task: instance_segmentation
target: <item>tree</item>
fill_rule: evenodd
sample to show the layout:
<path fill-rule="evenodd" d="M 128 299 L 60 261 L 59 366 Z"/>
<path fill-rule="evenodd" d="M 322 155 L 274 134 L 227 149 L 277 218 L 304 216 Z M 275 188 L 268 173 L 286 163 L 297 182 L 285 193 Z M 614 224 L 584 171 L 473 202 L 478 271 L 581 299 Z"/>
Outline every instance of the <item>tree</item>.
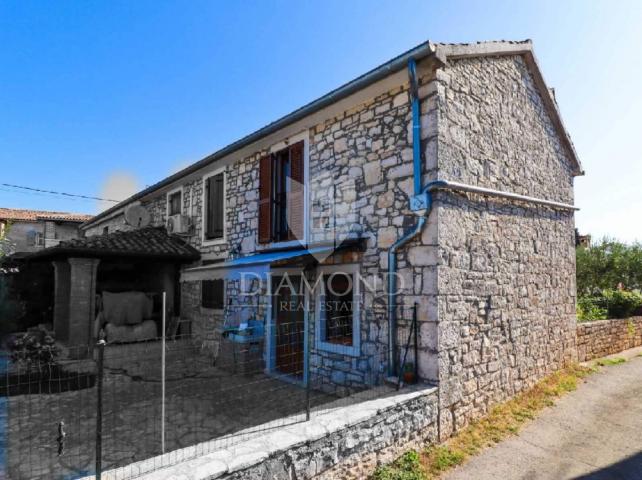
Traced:
<path fill-rule="evenodd" d="M 21 311 L 21 304 L 11 297 L 8 275 L 3 267 L 6 257 L 9 252 L 10 244 L 7 238 L 8 231 L 10 226 L 6 225 L 0 231 L 0 335 L 13 332 L 17 329 L 17 321 Z"/>
<path fill-rule="evenodd" d="M 603 290 L 618 288 L 620 284 L 627 290 L 642 290 L 642 243 L 626 244 L 613 239 L 605 238 L 588 248 L 578 247 L 576 251 L 577 269 L 577 284 L 578 296 L 593 295 Z"/>

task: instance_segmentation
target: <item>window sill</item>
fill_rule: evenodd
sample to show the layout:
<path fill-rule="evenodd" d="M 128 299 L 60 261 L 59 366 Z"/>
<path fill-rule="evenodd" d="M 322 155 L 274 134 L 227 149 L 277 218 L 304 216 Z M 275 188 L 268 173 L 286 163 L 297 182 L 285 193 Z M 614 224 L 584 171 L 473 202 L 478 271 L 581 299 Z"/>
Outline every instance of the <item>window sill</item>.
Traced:
<path fill-rule="evenodd" d="M 298 240 L 289 240 L 291 241 L 271 242 L 272 243 L 258 244 L 256 247 L 256 251 L 261 251 L 277 249 L 293 247 L 300 247 L 305 248 L 307 245 L 307 241 L 303 240 L 304 241 Z"/>
<path fill-rule="evenodd" d="M 220 315 L 224 314 L 224 309 L 220 309 L 203 307 L 201 305 L 200 310 L 200 314 L 205 315 L 212 315 L 212 314 L 216 315 Z"/>
<path fill-rule="evenodd" d="M 201 246 L 206 246 L 221 245 L 226 243 L 227 241 L 225 237 L 221 237 L 223 238 L 213 239 L 208 240 L 203 238 Z"/>
<path fill-rule="evenodd" d="M 316 341 L 316 349 L 327 352 L 345 355 L 354 357 L 358 357 L 360 353 L 359 351 L 360 349 L 359 345 L 348 346 L 321 341 Z"/>

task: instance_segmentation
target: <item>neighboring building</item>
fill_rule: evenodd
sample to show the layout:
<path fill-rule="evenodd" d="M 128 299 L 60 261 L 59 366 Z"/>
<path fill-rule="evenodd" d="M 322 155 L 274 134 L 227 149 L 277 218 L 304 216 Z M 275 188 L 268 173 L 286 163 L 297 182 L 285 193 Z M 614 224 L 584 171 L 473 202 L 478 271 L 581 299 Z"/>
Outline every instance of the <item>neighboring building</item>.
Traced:
<path fill-rule="evenodd" d="M 441 431 L 446 434 L 485 412 L 490 405 L 517 392 L 575 357 L 575 277 L 573 179 L 583 171 L 528 41 L 452 45 L 424 43 L 351 82 L 167 178 L 89 220 L 82 227 L 89 242 L 94 235 L 118 236 L 125 244 L 139 226 L 165 227 L 196 250 L 201 259 L 193 262 L 190 251 L 170 258 L 178 289 L 172 296 L 174 310 L 191 323 L 192 334 L 217 351 L 224 327 L 253 318 L 265 321 L 264 370 L 299 377 L 308 359 L 311 375 L 329 388 L 346 389 L 379 382 L 386 373 L 396 374 L 409 328 L 408 307 L 418 303 L 419 334 L 417 363 L 421 379 L 440 383 Z M 60 290 L 73 304 L 75 291 L 106 290 L 100 263 L 87 259 L 92 253 L 83 242 L 49 249 L 40 258 L 57 256 Z M 290 292 L 269 295 L 287 272 L 296 284 L 321 282 L 328 288 L 299 296 Z M 117 264 L 127 281 L 125 252 L 116 262 L 111 251 L 108 269 L 113 283 Z M 255 305 L 244 294 L 257 289 L 262 293 Z M 398 272 L 397 284 L 389 292 L 385 279 Z M 306 305 L 301 311 L 281 307 L 300 300 Z M 339 315 L 323 307 L 330 301 L 339 306 Z M 84 322 L 93 322 L 94 310 L 90 308 Z M 415 61 L 417 85 L 411 80 Z"/>
<path fill-rule="evenodd" d="M 587 249 L 591 247 L 591 241 L 592 239 L 590 234 L 583 235 L 579 233 L 579 231 L 576 227 L 575 232 L 575 246 L 578 247 L 582 247 Z"/>
<path fill-rule="evenodd" d="M 61 241 L 77 238 L 82 235 L 79 225 L 91 219 L 92 215 L 73 213 L 19 209 L 0 208 L 0 237 L 6 232 L 7 249 L 9 254 L 19 254 L 38 251 L 56 245 Z"/>

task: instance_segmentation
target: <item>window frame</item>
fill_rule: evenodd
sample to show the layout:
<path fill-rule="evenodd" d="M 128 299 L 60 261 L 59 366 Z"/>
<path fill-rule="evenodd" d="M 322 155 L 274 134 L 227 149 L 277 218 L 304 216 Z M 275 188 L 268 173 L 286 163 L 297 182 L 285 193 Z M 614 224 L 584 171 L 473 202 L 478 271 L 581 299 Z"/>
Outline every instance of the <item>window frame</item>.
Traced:
<path fill-rule="evenodd" d="M 225 279 L 207 279 L 201 280 L 200 291 L 200 297 L 199 306 L 201 312 L 211 312 L 220 313 L 224 311 L 227 299 L 227 283 Z M 207 307 L 203 305 L 203 292 L 204 294 L 203 282 L 210 281 L 216 281 L 218 280 L 223 282 L 223 289 L 222 308 Z"/>
<path fill-rule="evenodd" d="M 221 167 L 206 174 L 202 177 L 201 210 L 201 241 L 203 246 L 218 245 L 227 243 L 227 223 L 226 219 L 227 211 L 227 173 L 225 167 Z M 223 175 L 223 204 L 222 208 L 223 216 L 223 235 L 219 238 L 208 239 L 206 236 L 207 225 L 206 225 L 208 213 L 207 189 L 206 187 L 208 179 L 222 173 Z"/>
<path fill-rule="evenodd" d="M 181 186 L 167 192 L 166 197 L 166 214 L 167 218 L 174 215 L 179 215 L 183 214 L 183 208 L 184 196 L 183 187 Z M 180 193 L 179 213 L 170 213 L 171 207 L 171 197 L 177 193 Z"/>
<path fill-rule="evenodd" d="M 315 347 L 319 350 L 356 357 L 360 355 L 361 350 L 360 337 L 361 313 L 361 288 L 359 278 L 360 268 L 359 264 L 343 264 L 339 265 L 318 266 L 316 281 L 321 276 L 339 272 L 353 275 L 353 301 L 352 324 L 352 334 L 353 338 L 352 345 L 344 345 L 328 342 L 323 339 L 324 331 L 324 326 L 321 315 L 321 305 L 320 296 L 323 288 L 320 286 L 315 289 Z M 322 280 L 319 285 L 323 284 Z"/>
<path fill-rule="evenodd" d="M 272 155 L 288 147 L 301 141 L 304 141 L 303 156 L 304 165 L 303 168 L 303 192 L 304 204 L 303 239 L 299 239 L 279 241 L 272 241 L 268 243 L 260 243 L 257 238 L 256 247 L 257 251 L 286 247 L 297 246 L 307 246 L 309 239 L 309 220 L 310 218 L 309 211 L 309 130 L 306 130 L 271 145 L 266 154 Z M 286 182 L 290 182 L 289 176 Z M 274 223 L 274 217 L 270 220 Z"/>

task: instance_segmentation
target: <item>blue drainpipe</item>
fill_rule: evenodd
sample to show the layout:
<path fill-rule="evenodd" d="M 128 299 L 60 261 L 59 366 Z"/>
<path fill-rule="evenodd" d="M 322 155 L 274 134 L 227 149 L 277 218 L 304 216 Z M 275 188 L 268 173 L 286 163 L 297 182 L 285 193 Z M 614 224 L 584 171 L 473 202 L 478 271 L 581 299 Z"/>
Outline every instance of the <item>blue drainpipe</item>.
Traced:
<path fill-rule="evenodd" d="M 397 286 L 396 282 L 397 264 L 396 252 L 420 233 L 424 227 L 432 205 L 430 192 L 426 188 L 422 189 L 421 129 L 420 118 L 420 102 L 418 92 L 418 84 L 415 59 L 411 57 L 408 61 L 408 73 L 409 77 L 412 113 L 413 135 L 413 155 L 414 195 L 410 200 L 410 207 L 412 211 L 425 210 L 424 216 L 419 217 L 415 226 L 408 231 L 391 246 L 388 252 L 388 290 L 387 294 L 388 306 L 388 375 L 392 377 L 397 376 L 397 344 L 396 339 L 397 333 L 396 310 Z"/>
<path fill-rule="evenodd" d="M 414 178 L 414 196 L 420 195 L 422 187 L 421 169 L 421 136 L 420 113 L 420 103 L 418 91 L 418 84 L 416 70 L 416 63 L 415 59 L 411 57 L 408 61 L 408 71 L 410 87 L 413 129 L 413 156 Z"/>

